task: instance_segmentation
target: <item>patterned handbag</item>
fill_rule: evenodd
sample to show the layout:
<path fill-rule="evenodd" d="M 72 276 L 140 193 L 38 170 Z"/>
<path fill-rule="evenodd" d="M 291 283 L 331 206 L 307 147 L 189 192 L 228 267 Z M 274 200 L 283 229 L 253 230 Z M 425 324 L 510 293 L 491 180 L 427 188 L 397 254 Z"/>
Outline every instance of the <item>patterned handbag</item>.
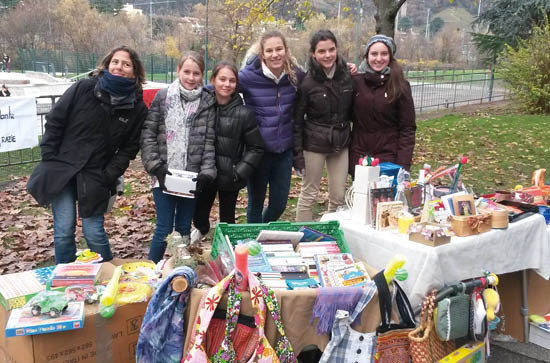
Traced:
<path fill-rule="evenodd" d="M 321 357 L 319 363 L 336 363 L 359 362 L 370 362 L 372 358 L 374 349 L 376 344 L 376 332 L 366 333 L 362 333 L 355 330 L 351 327 L 352 322 L 359 316 L 375 294 L 376 290 L 376 285 L 371 281 L 363 288 L 363 292 L 351 315 L 348 311 L 342 310 L 337 310 L 332 329 L 332 336 Z"/>
<path fill-rule="evenodd" d="M 436 289 L 428 294 L 424 300 L 421 312 L 420 321 L 420 325 L 414 330 L 410 332 L 408 336 L 410 340 L 411 353 L 413 363 L 430 363 L 438 361 L 456 349 L 453 341 L 444 342 L 436 335 L 433 319 L 433 313 L 436 301 Z"/>
<path fill-rule="evenodd" d="M 409 301 L 406 295 L 396 281 L 393 281 L 394 291 L 400 318 L 400 324 L 391 323 L 392 305 L 392 298 L 382 269 L 374 278 L 378 291 L 381 319 L 381 324 L 377 329 L 377 341 L 376 352 L 374 361 L 377 363 L 407 363 L 411 361 L 410 347 L 408 335 L 415 327 L 412 309 Z"/>
<path fill-rule="evenodd" d="M 235 288 L 235 272 L 233 271 L 211 289 L 201 301 L 195 322 L 195 332 L 192 338 L 189 352 L 182 362 L 197 363 L 213 362 L 228 363 L 237 362 L 237 356 L 231 338 L 238 320 L 242 295 L 238 293 L 232 293 Z M 255 322 L 258 332 L 258 338 L 255 343 L 255 348 L 248 362 L 277 363 L 293 363 L 297 361 L 287 338 L 286 345 L 282 343 L 277 344 L 277 351 L 273 349 L 267 339 L 264 331 L 266 315 L 266 301 L 272 305 L 274 313 L 280 318 L 280 311 L 277 311 L 278 305 L 273 304 L 273 299 L 264 301 L 266 295 L 259 281 L 254 274 L 249 273 L 248 279 L 252 305 L 255 311 Z M 221 346 L 213 356 L 207 357 L 205 342 L 211 320 L 224 292 L 229 289 L 227 312 L 227 321 L 225 334 Z M 281 336 L 286 337 L 281 325 L 279 332 Z M 281 360 L 276 352 L 281 350 Z M 265 289 L 268 296 L 270 290 Z"/>

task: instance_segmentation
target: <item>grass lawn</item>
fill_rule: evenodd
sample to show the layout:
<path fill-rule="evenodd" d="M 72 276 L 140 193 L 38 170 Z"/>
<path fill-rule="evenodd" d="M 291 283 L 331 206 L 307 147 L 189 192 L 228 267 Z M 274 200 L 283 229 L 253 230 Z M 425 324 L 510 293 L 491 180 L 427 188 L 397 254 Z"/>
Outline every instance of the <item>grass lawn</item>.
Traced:
<path fill-rule="evenodd" d="M 509 189 L 518 184 L 526 186 L 531 185 L 532 171 L 541 168 L 550 168 L 550 115 L 528 115 L 512 113 L 505 115 L 479 114 L 465 115 L 451 115 L 424 121 L 418 123 L 417 138 L 413 162 L 412 175 L 416 176 L 419 169 L 426 163 L 430 164 L 433 170 L 439 166 L 452 164 L 458 162 L 459 155 L 466 155 L 470 162 L 463 168 L 462 178 L 466 185 L 471 186 L 476 194 L 491 192 L 497 189 Z"/>

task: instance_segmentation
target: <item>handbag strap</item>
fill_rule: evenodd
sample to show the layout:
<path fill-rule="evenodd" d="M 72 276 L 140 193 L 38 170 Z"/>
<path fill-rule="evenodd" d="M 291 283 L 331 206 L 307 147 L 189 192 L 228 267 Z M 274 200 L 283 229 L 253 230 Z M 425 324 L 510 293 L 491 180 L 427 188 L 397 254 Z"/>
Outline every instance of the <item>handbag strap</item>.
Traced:
<path fill-rule="evenodd" d="M 420 343 L 427 340 L 431 331 L 433 327 L 433 312 L 435 307 L 436 297 L 436 290 L 432 290 L 424 299 L 420 317 L 420 323 L 418 327 L 414 330 L 409 333 L 409 339 L 414 342 Z"/>
<path fill-rule="evenodd" d="M 255 276 L 252 278 L 257 280 L 259 285 L 264 295 L 264 297 L 268 310 L 274 321 L 280 336 L 277 341 L 275 346 L 277 355 L 281 363 L 293 363 L 297 362 L 297 359 L 290 342 L 284 331 L 281 315 L 281 310 L 273 290 L 269 289 L 263 282 L 263 281 Z"/>
<path fill-rule="evenodd" d="M 363 288 L 363 292 L 359 300 L 356 305 L 354 310 L 351 314 L 350 319 L 350 323 L 353 323 L 356 319 L 363 311 L 365 307 L 366 307 L 373 297 L 376 291 L 376 285 L 373 281 L 369 281 L 365 287 Z"/>
<path fill-rule="evenodd" d="M 230 361 L 236 361 L 236 354 L 232 340 L 232 335 L 236 327 L 241 307 L 242 295 L 241 293 L 237 291 L 235 284 L 236 284 L 234 276 L 230 281 L 227 291 L 228 293 L 228 297 L 226 313 L 226 325 L 224 337 L 218 350 L 211 359 L 212 362 L 226 362 L 228 357 Z"/>
<path fill-rule="evenodd" d="M 400 320 L 400 324 L 391 324 L 392 304 L 392 300 L 389 288 L 382 270 L 374 278 L 377 287 L 379 298 L 379 303 L 381 318 L 381 324 L 377 330 L 380 333 L 393 329 L 408 328 L 415 328 L 416 324 L 414 322 L 412 308 L 406 295 L 398 283 L 394 279 L 393 283 L 396 294 L 396 301 L 399 313 Z"/>

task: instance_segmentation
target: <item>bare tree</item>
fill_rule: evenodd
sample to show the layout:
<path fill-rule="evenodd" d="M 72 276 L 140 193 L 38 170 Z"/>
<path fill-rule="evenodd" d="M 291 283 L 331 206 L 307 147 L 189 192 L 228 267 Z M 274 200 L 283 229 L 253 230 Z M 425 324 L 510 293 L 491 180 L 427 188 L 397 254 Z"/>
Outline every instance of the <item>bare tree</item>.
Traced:
<path fill-rule="evenodd" d="M 376 8 L 376 12 L 374 17 L 376 21 L 376 26 L 375 30 L 377 34 L 383 34 L 389 36 L 394 37 L 395 22 L 395 18 L 399 10 L 406 0 L 373 0 Z"/>

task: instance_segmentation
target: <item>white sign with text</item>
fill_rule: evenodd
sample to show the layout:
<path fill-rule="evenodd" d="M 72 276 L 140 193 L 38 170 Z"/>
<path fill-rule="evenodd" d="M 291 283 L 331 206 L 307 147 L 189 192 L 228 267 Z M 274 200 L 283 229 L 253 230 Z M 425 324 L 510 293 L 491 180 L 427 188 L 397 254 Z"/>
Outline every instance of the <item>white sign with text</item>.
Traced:
<path fill-rule="evenodd" d="M 0 97 L 0 152 L 4 152 L 29 148 L 34 147 L 38 145 L 38 134 L 36 125 L 37 121 L 36 99 L 33 97 Z"/>

